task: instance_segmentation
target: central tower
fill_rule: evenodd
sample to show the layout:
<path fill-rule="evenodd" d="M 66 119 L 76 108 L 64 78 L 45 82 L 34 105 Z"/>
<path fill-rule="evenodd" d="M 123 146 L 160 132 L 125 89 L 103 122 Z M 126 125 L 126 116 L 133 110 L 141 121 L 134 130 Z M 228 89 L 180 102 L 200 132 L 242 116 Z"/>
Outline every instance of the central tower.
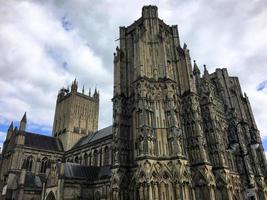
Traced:
<path fill-rule="evenodd" d="M 57 99 L 54 119 L 53 130 L 53 136 L 59 138 L 63 145 L 65 151 L 67 151 L 73 147 L 79 140 L 81 138 L 87 135 L 95 132 L 98 128 L 99 102 L 99 94 L 96 89 L 93 95 L 91 95 L 91 91 L 89 89 L 89 94 L 85 94 L 84 87 L 80 93 L 78 90 L 78 84 L 75 78 L 71 86 L 71 90 L 63 88 L 59 91 Z"/>
<path fill-rule="evenodd" d="M 199 108 L 193 76 L 189 51 L 185 45 L 181 48 L 177 26 L 166 25 L 158 16 L 157 6 L 145 6 L 142 10 L 142 17 L 127 27 L 120 27 L 120 47 L 117 47 L 114 56 L 114 91 L 113 106 L 114 122 L 113 127 L 114 163 L 112 182 L 113 191 L 112 195 L 113 199 L 187 199 L 193 194 L 190 190 L 189 170 L 185 143 L 189 134 L 193 141 L 191 149 L 192 153 L 189 156 L 193 164 L 206 164 L 207 160 L 204 148 L 204 144 L 201 127 L 198 122 L 200 118 Z M 187 123 L 191 131 L 186 135 L 183 123 Z M 183 112 L 183 108 L 189 110 L 189 114 Z M 185 121 L 183 115 L 190 120 Z"/>

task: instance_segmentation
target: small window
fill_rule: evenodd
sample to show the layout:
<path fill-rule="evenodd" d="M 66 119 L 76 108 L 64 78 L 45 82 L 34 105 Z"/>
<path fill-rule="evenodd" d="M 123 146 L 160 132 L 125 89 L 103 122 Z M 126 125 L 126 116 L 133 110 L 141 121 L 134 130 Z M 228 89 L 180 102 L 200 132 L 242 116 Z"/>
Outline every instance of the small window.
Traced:
<path fill-rule="evenodd" d="M 31 157 L 30 155 L 28 158 L 27 156 L 26 163 L 26 170 L 28 171 L 32 171 L 33 159 L 32 155 Z"/>
<path fill-rule="evenodd" d="M 41 162 L 41 166 L 40 173 L 45 173 L 48 166 L 48 160 L 45 156 L 45 158 L 43 158 Z"/>

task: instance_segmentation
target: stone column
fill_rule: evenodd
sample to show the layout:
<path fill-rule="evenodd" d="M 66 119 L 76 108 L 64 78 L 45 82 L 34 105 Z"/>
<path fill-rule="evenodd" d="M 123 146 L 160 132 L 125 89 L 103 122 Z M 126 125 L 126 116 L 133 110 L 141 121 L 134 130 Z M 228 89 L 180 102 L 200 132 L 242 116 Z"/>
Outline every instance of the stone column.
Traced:
<path fill-rule="evenodd" d="M 169 193 L 168 191 L 169 195 L 169 199 L 172 200 L 170 199 L 174 200 L 175 199 L 174 194 L 173 184 L 170 182 L 168 185 L 168 189 Z"/>
<path fill-rule="evenodd" d="M 226 194 L 228 198 L 228 200 L 232 200 L 231 190 L 228 188 L 226 188 L 226 190 L 227 194 Z"/>
<path fill-rule="evenodd" d="M 165 185 L 162 181 L 160 184 L 160 199 L 162 200 L 166 200 L 166 194 Z"/>
<path fill-rule="evenodd" d="M 175 186 L 175 190 L 176 196 L 174 197 L 178 200 L 181 200 L 181 194 L 180 187 L 179 183 L 176 183 Z"/>
<path fill-rule="evenodd" d="M 154 200 L 159 200 L 159 194 L 158 187 L 158 183 L 155 183 L 154 186 Z"/>
<path fill-rule="evenodd" d="M 144 186 L 144 192 L 145 200 L 149 200 L 149 185 L 146 183 Z"/>
<path fill-rule="evenodd" d="M 139 199 L 142 200 L 146 200 L 144 198 L 143 187 L 144 186 L 140 185 L 139 192 Z"/>
<path fill-rule="evenodd" d="M 119 198 L 119 197 L 117 189 L 114 189 L 113 192 L 113 196 L 112 194 L 113 198 L 112 200 L 118 200 Z"/>
<path fill-rule="evenodd" d="M 211 200 L 215 199 L 215 195 L 214 190 L 212 186 L 207 186 L 208 191 L 209 195 L 210 196 L 206 198 L 209 198 Z"/>
<path fill-rule="evenodd" d="M 153 197 L 152 184 L 150 184 L 148 185 L 149 195 L 149 200 L 154 200 Z"/>

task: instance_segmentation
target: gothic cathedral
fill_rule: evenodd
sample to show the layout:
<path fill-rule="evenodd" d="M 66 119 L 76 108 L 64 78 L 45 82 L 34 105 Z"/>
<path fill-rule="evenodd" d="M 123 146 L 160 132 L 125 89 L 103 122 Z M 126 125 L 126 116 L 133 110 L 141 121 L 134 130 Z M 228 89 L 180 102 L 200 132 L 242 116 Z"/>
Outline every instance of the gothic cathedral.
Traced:
<path fill-rule="evenodd" d="M 60 89 L 57 99 L 52 136 L 45 136 L 35 133 L 31 133 L 26 130 L 27 120 L 25 113 L 18 128 L 13 126 L 13 122 L 9 127 L 1 156 L 0 187 L 2 195 L 0 199 L 37 200 L 72 200 L 76 199 L 91 200 L 244 200 L 267 200 L 267 165 L 261 138 L 253 115 L 248 97 L 242 91 L 237 77 L 229 76 L 226 68 L 209 73 L 205 65 L 202 76 L 196 62 L 191 60 L 187 44 L 181 45 L 177 26 L 169 26 L 159 19 L 157 6 L 143 6 L 141 17 L 131 25 L 120 28 L 119 46 L 114 54 L 113 124 L 98 131 L 99 94 L 96 89 L 93 95 L 78 91 L 78 84 L 76 80 L 71 84 L 71 89 Z"/>

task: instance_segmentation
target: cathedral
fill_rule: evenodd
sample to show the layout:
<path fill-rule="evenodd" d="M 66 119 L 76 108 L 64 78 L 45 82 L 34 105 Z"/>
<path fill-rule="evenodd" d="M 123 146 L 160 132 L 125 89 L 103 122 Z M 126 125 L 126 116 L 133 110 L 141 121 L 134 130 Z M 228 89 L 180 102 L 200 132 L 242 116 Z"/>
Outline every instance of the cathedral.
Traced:
<path fill-rule="evenodd" d="M 267 200 L 267 164 L 261 139 L 247 95 L 242 92 L 238 77 L 230 76 L 225 68 L 219 68 L 210 74 L 205 66 L 202 75 L 196 61 L 192 61 L 186 44 L 180 44 L 179 34 L 177 25 L 170 26 L 158 17 L 158 7 L 149 5 L 142 8 L 142 16 L 131 25 L 119 29 L 119 44 L 114 55 L 113 124 L 98 131 L 99 101 L 99 90 L 87 93 L 79 90 L 77 80 L 73 81 L 70 89 L 62 88 L 57 95 L 53 129 L 50 137 L 27 131 L 27 117 L 25 112 L 17 128 L 12 123 L 8 129 L 0 160 L 0 181 L 1 199 L 14 200 L 179 200 Z"/>

